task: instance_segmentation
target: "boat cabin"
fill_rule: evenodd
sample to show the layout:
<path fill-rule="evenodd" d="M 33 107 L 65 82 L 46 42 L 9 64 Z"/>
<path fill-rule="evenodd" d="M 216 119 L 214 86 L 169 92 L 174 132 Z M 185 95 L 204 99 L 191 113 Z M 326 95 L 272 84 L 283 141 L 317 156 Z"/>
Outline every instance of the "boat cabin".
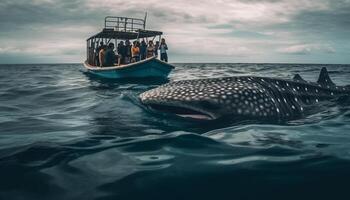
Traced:
<path fill-rule="evenodd" d="M 158 38 L 159 42 L 163 33 L 159 31 L 146 30 L 146 19 L 147 15 L 146 14 L 144 19 L 124 17 L 119 17 L 109 16 L 105 17 L 104 27 L 102 31 L 94 35 L 87 39 L 87 62 L 91 65 L 96 65 L 96 60 L 98 53 L 96 51 L 101 41 L 106 45 L 113 42 L 116 48 L 120 40 L 126 41 L 127 40 L 131 40 L 129 41 L 136 40 L 145 39 L 147 44 L 149 40 L 153 41 Z"/>

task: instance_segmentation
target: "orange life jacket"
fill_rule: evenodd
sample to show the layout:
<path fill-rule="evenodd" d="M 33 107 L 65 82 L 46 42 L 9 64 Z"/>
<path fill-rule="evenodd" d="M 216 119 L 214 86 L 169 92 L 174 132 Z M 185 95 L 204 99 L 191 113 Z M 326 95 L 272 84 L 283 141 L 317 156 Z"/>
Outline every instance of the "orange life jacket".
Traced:
<path fill-rule="evenodd" d="M 140 52 L 140 51 L 139 47 L 133 47 L 131 48 L 132 56 L 132 57 L 137 56 L 139 56 Z"/>

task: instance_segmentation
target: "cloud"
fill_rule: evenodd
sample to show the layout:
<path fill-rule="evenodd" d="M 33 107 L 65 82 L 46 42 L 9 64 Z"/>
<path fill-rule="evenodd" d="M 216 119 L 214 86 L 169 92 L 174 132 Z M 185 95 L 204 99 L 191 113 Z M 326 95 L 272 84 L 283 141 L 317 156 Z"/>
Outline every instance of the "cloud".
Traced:
<path fill-rule="evenodd" d="M 10 46 L 6 46 L 0 47 L 0 54 L 15 54 L 20 55 L 25 54 L 35 56 L 42 56 L 63 55 L 77 55 L 81 54 L 84 50 L 84 46 L 78 43 L 65 43 L 57 44 L 59 43 L 45 41 L 45 42 L 38 43 L 34 46 L 25 45 L 22 47 Z"/>
<path fill-rule="evenodd" d="M 336 52 L 334 48 L 328 45 L 312 44 L 297 44 L 299 45 L 294 45 L 287 47 L 279 49 L 278 53 L 279 52 L 281 53 L 292 54 L 296 54 L 303 55 L 315 53 L 320 53 L 318 52 L 325 53 L 334 53 Z"/>
<path fill-rule="evenodd" d="M 174 55 L 182 55 L 181 58 L 169 55 L 172 61 L 191 60 L 192 54 L 199 60 L 206 60 L 209 56 L 215 63 L 224 57 L 233 62 L 254 62 L 259 61 L 270 62 L 279 61 L 289 55 L 299 55 L 299 59 L 316 54 L 332 54 L 337 55 L 332 62 L 336 62 L 340 57 L 350 63 L 350 59 L 343 58 L 350 50 L 350 43 L 348 35 L 350 34 L 350 0 L 333 1 L 329 0 L 219 0 L 215 1 L 203 0 L 196 1 L 180 0 L 169 1 L 157 0 L 135 0 L 131 1 L 113 0 L 2 0 L 0 4 L 0 41 L 1 47 L 0 54 L 15 54 L 37 55 L 44 54 L 51 58 L 63 55 L 72 55 L 69 61 L 80 62 L 85 58 L 85 39 L 102 29 L 104 17 L 110 15 L 137 17 L 142 18 L 146 10 L 148 14 L 147 29 L 162 30 L 169 44 L 170 53 Z M 316 60 L 322 57 L 312 57 Z M 2 59 L 0 62 L 7 62 Z"/>

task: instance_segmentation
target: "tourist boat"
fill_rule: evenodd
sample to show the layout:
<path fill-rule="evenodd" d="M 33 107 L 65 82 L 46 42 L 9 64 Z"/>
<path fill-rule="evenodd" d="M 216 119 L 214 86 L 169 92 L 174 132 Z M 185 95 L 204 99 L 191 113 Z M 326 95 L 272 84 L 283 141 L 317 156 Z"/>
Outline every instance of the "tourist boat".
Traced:
<path fill-rule="evenodd" d="M 117 17 L 109 16 L 105 18 L 105 26 L 103 30 L 87 39 L 87 59 L 84 63 L 86 70 L 90 73 L 99 77 L 116 79 L 125 78 L 147 78 L 151 77 L 162 78 L 166 78 L 174 67 L 166 62 L 161 61 L 155 56 L 136 62 L 120 65 L 107 66 L 103 67 L 97 66 L 97 58 L 98 53 L 96 50 L 101 41 L 105 44 L 114 43 L 115 48 L 120 40 L 138 40 L 143 39 L 148 43 L 149 39 L 153 41 L 158 37 L 159 42 L 162 34 L 160 31 L 145 30 L 147 13 L 145 17 L 146 18 L 142 19 L 123 17 Z"/>

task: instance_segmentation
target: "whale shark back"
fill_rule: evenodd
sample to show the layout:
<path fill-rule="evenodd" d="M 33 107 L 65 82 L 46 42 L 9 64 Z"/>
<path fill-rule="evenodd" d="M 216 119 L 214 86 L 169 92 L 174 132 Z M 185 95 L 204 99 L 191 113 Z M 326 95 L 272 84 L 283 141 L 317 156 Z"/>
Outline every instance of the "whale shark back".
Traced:
<path fill-rule="evenodd" d="M 303 82 L 308 82 L 302 78 L 299 74 L 296 74 L 293 78 L 294 81 Z"/>

